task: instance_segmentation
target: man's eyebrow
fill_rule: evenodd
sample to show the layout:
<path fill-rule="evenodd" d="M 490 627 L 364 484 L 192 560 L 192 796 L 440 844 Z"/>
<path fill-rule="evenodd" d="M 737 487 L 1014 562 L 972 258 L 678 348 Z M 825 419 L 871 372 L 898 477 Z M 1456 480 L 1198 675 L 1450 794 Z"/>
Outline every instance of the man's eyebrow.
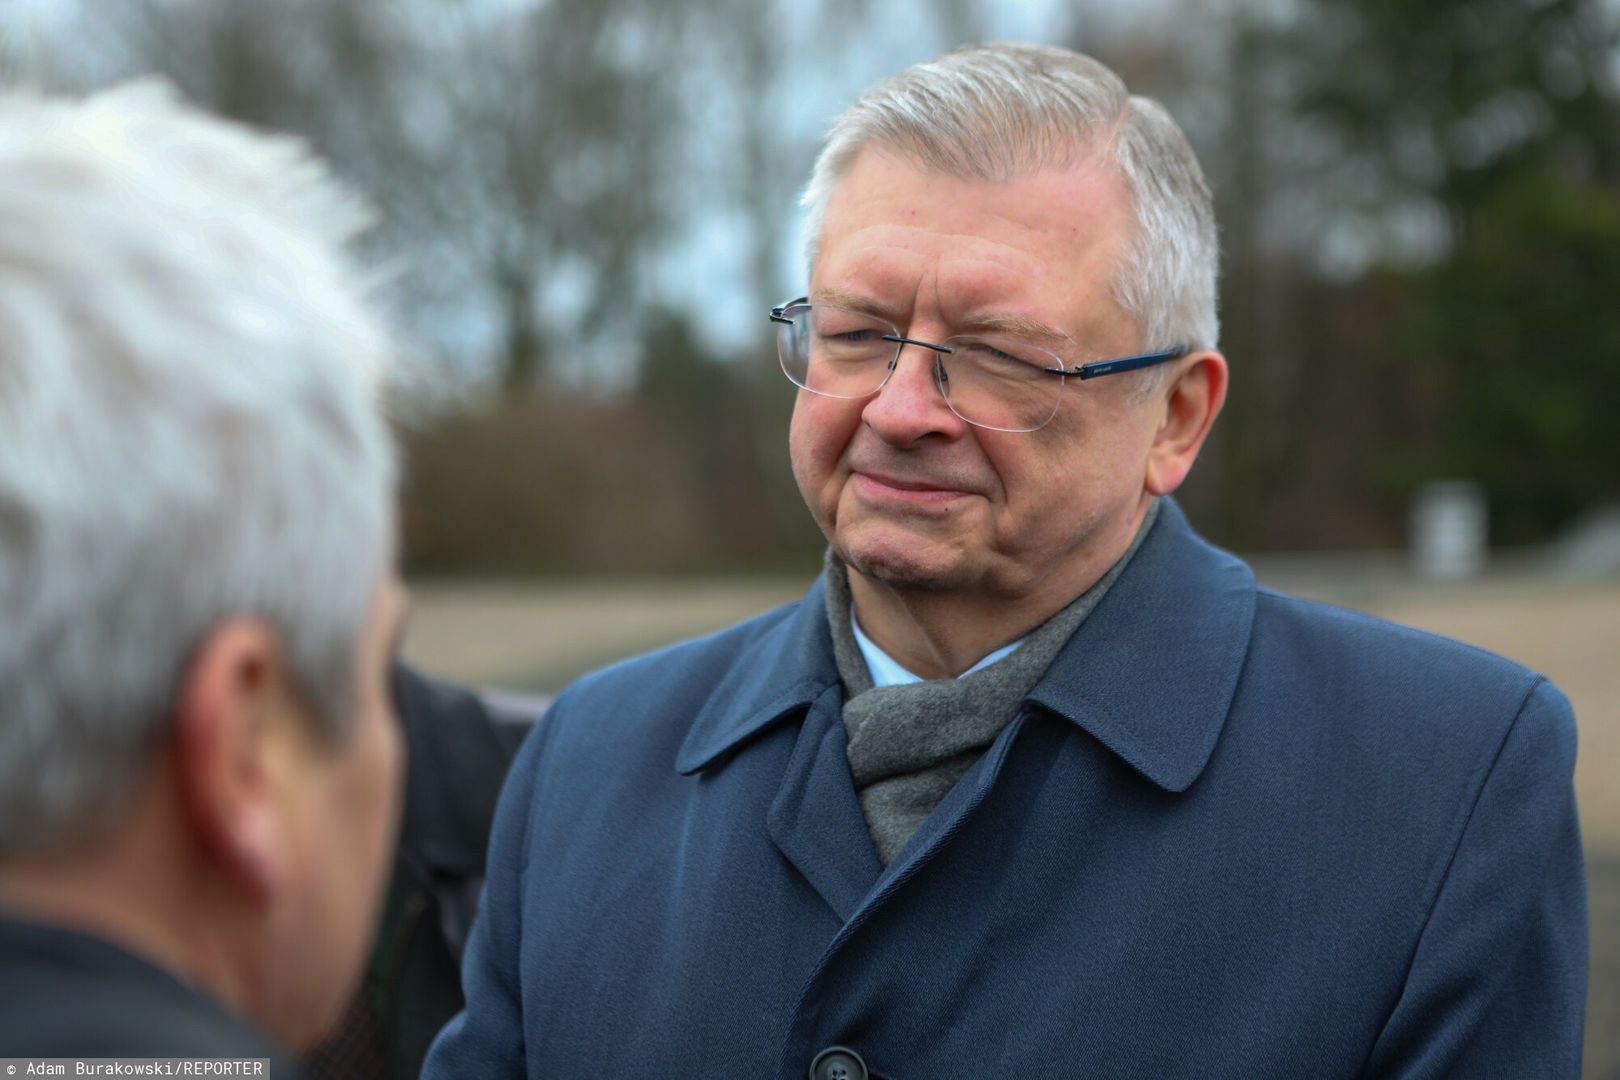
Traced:
<path fill-rule="evenodd" d="M 1036 319 L 1016 314 L 985 314 L 965 321 L 964 327 L 979 331 L 1008 334 L 1013 336 L 1052 339 L 1067 341 L 1072 340 L 1068 334 Z"/>
<path fill-rule="evenodd" d="M 817 290 L 810 298 L 812 303 L 829 304 L 879 316 L 889 317 L 882 307 L 867 297 L 835 287 L 830 286 Z"/>
<path fill-rule="evenodd" d="M 1071 342 L 1071 336 L 1041 321 L 1024 315 L 988 313 L 964 320 L 956 328 L 962 331 L 1005 334 L 1013 336 Z M 817 290 L 811 298 L 812 303 L 830 304 L 888 319 L 894 316 L 870 298 L 832 286 Z"/>

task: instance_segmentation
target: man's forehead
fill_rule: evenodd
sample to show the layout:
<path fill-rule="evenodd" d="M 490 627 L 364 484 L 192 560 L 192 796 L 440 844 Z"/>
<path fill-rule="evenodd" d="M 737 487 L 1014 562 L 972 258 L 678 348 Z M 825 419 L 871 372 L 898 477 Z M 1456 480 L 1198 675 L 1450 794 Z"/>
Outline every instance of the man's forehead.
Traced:
<path fill-rule="evenodd" d="M 1055 131 L 1041 132 L 1032 129 L 1024 133 L 1024 138 L 999 144 L 994 149 L 975 154 L 971 149 L 948 145 L 936 146 L 908 145 L 878 137 L 870 139 L 850 157 L 842 173 L 846 176 L 863 157 L 876 156 L 907 166 L 925 175 L 1004 184 L 1028 175 L 1045 171 L 1120 172 L 1114 153 L 1115 142 L 1112 136 L 1093 142 Z"/>
<path fill-rule="evenodd" d="M 1091 157 L 1041 167 L 1004 178 L 966 176 L 930 169 L 909 158 L 870 147 L 857 156 L 832 191 L 821 226 L 816 263 L 821 264 L 828 245 L 865 232 L 873 242 L 888 248 L 925 247 L 941 237 L 954 236 L 956 248 L 979 248 L 981 256 L 994 258 L 993 249 L 1060 257 L 1100 246 L 1116 247 L 1136 230 L 1129 187 L 1117 166 Z"/>
<path fill-rule="evenodd" d="M 928 157 L 880 140 L 871 140 L 852 156 L 834 183 L 829 194 L 829 204 L 835 200 L 851 178 L 863 173 L 880 171 L 892 181 L 908 174 L 922 184 L 952 182 L 991 188 L 1015 185 L 1029 178 L 1043 175 L 1070 177 L 1098 188 L 1116 188 L 1123 194 L 1128 188 L 1126 177 L 1109 143 L 1101 148 L 1072 143 L 1031 151 L 1027 156 L 1009 157 L 982 167 L 945 165 Z"/>
<path fill-rule="evenodd" d="M 916 303 L 930 304 L 962 331 L 1000 333 L 1038 339 L 1090 339 L 1121 315 L 1111 288 L 1135 225 L 1125 186 L 1117 171 L 1089 163 L 1046 169 L 1002 182 L 957 177 L 922 169 L 907 159 L 877 153 L 854 162 L 833 195 L 812 274 L 811 300 L 870 312 L 898 322 L 907 317 Z"/>

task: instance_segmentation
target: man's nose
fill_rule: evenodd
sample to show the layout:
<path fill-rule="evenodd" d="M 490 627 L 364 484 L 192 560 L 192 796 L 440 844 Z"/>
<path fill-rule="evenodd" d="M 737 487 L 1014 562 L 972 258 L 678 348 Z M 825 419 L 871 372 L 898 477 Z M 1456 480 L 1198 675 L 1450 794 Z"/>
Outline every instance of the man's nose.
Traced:
<path fill-rule="evenodd" d="M 936 372 L 941 354 L 925 346 L 907 343 L 900 348 L 895 369 L 880 391 L 868 402 L 863 411 L 863 420 L 878 434 L 893 445 L 909 445 L 931 434 L 957 437 L 964 431 L 966 424 L 951 411 L 941 391 Z"/>

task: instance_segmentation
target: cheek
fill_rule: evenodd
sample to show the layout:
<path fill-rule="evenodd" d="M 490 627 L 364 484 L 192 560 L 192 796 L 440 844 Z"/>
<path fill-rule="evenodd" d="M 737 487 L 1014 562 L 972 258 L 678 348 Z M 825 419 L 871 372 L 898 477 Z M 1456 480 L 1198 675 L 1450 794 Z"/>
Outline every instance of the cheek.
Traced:
<path fill-rule="evenodd" d="M 329 853 L 332 858 L 342 864 L 335 874 L 346 879 L 344 888 L 360 912 L 369 911 L 368 902 L 380 885 L 394 851 L 403 793 L 404 746 L 396 718 L 387 709 L 363 717 L 364 730 L 355 734 L 360 741 L 337 782 L 330 801 L 341 821 L 331 823 L 334 837 L 341 836 L 341 849 Z"/>
<path fill-rule="evenodd" d="M 980 442 L 1002 487 L 999 526 L 1003 541 L 1010 546 L 1044 547 L 1065 544 L 1075 535 L 1086 531 L 1103 506 L 1111 501 L 1111 490 L 1125 485 L 1125 472 L 1113 447 L 1093 429 L 1080 430 L 1077 425 L 1045 434 L 981 433 Z"/>
<path fill-rule="evenodd" d="M 815 510 L 820 511 L 820 504 L 831 494 L 824 489 L 837 473 L 839 462 L 859 421 L 859 403 L 822 398 L 801 391 L 791 419 L 789 437 L 790 454 L 794 475 L 805 501 Z"/>
<path fill-rule="evenodd" d="M 379 894 L 394 853 L 402 800 L 403 744 L 393 715 L 367 717 L 366 724 L 375 725 L 364 737 L 368 744 L 335 796 L 347 820 L 344 827 L 332 831 L 344 838 L 343 850 L 330 852 L 337 866 L 333 868 L 332 880 L 342 882 L 342 896 L 330 898 L 335 912 L 342 911 L 333 930 L 343 939 L 336 948 L 363 952 L 365 938 L 370 932 Z"/>
<path fill-rule="evenodd" d="M 388 808 L 384 824 L 384 848 L 391 846 L 396 838 L 399 822 L 402 815 L 407 757 L 404 740 L 396 720 L 390 717 L 388 741 L 389 749 L 389 760 L 386 772 L 386 786 L 385 801 Z"/>
<path fill-rule="evenodd" d="M 363 843 L 372 859 L 373 866 L 384 861 L 391 848 L 402 805 L 405 750 L 397 720 L 389 710 L 379 717 L 375 735 L 376 743 L 368 756 L 364 781 L 358 785 L 368 792 L 364 804 L 353 809 L 362 824 Z"/>

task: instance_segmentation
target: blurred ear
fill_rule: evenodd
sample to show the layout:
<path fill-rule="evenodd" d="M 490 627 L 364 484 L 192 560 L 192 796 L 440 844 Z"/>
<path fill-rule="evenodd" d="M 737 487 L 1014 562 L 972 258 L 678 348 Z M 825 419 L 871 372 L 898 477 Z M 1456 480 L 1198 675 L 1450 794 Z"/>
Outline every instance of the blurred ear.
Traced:
<path fill-rule="evenodd" d="M 1149 453 L 1145 475 L 1145 489 L 1150 495 L 1161 496 L 1174 492 L 1186 478 L 1225 400 L 1228 377 L 1227 363 L 1219 352 L 1201 351 L 1178 362 L 1178 373 L 1162 393 L 1163 416 Z"/>
<path fill-rule="evenodd" d="M 196 651 L 182 679 L 176 699 L 171 754 L 183 812 L 197 849 L 214 870 L 245 894 L 255 906 L 265 906 L 281 892 L 289 865 L 280 810 L 285 772 L 280 758 L 288 717 L 290 683 L 279 641 L 269 626 L 259 619 L 235 618 L 215 626 Z"/>

